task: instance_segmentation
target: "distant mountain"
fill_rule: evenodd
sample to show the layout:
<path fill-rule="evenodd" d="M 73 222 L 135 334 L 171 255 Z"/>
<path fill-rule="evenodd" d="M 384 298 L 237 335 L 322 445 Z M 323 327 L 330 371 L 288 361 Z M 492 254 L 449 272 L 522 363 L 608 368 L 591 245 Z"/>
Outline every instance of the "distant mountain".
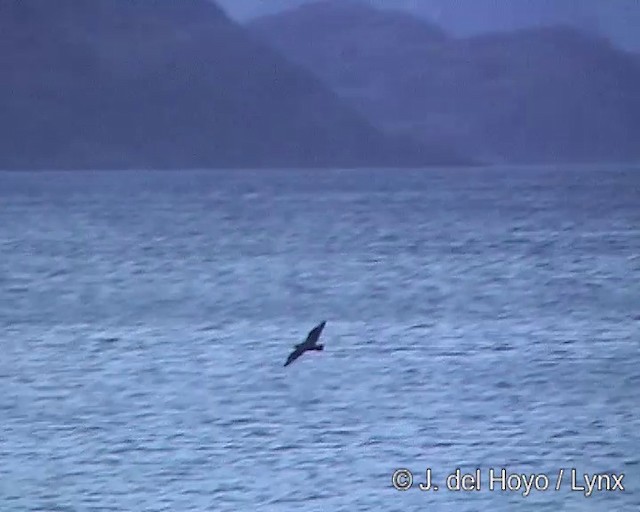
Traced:
<path fill-rule="evenodd" d="M 399 0 L 403 5 L 415 15 L 423 16 L 439 24 L 452 33 L 459 36 L 472 36 L 498 31 L 506 31 L 562 25 L 571 27 L 608 39 L 621 48 L 640 51 L 640 2 L 636 0 L 450 0 Z M 397 5 L 396 0 L 371 0 L 381 5 Z"/>
<path fill-rule="evenodd" d="M 357 4 L 360 14 L 354 17 L 355 3 L 330 0 L 315 3 L 252 21 L 248 27 L 295 62 L 307 67 L 375 124 L 387 130 L 425 140 L 459 145 L 481 158 L 496 162 L 527 163 L 640 160 L 640 72 L 637 56 L 615 49 L 608 41 L 564 27 L 532 29 L 460 39 L 448 37 L 430 23 L 414 18 Z M 350 21 L 341 26 L 340 19 Z M 312 32 L 313 37 L 301 37 Z"/>
<path fill-rule="evenodd" d="M 608 38 L 621 48 L 640 52 L 640 2 L 636 0 L 362 0 L 373 6 L 380 8 L 401 9 L 414 15 L 435 22 L 454 35 L 465 37 L 499 31 L 507 31 L 557 25 L 566 25 Z M 267 1 L 245 0 L 220 0 L 221 4 L 236 18 L 243 21 L 292 8 L 315 0 L 271 0 Z"/>
<path fill-rule="evenodd" d="M 343 86 L 353 83 L 356 87 L 373 87 L 375 79 L 384 73 L 374 67 L 383 63 L 386 73 L 389 67 L 411 58 L 420 58 L 425 46 L 444 41 L 448 38 L 442 29 L 401 11 L 383 11 L 371 8 L 357 0 L 327 0 L 311 3 L 284 13 L 260 18 L 249 25 L 253 30 L 266 37 L 267 41 L 298 63 L 311 68 L 313 72 L 325 78 L 334 75 L 339 75 Z"/>
<path fill-rule="evenodd" d="M 461 161 L 454 152 L 384 136 L 306 70 L 292 64 L 228 19 L 218 7 L 206 0 L 2 0 L 0 8 L 0 168 L 139 168 L 414 165 Z"/>
<path fill-rule="evenodd" d="M 287 38 L 288 42 L 294 44 L 303 38 L 323 43 L 328 41 L 325 30 L 331 30 L 331 44 L 350 44 L 354 37 L 358 36 L 375 45 L 374 50 L 388 47 L 390 38 L 394 38 L 395 42 L 404 45 L 420 46 L 443 40 L 449 36 L 439 27 L 417 18 L 401 10 L 384 10 L 373 9 L 360 0 L 324 0 L 310 3 L 298 8 L 286 12 L 287 30 L 281 37 Z M 267 29 L 276 29 L 281 26 L 283 17 L 277 14 L 259 19 L 254 23 Z M 316 20 L 322 21 L 316 25 Z"/>

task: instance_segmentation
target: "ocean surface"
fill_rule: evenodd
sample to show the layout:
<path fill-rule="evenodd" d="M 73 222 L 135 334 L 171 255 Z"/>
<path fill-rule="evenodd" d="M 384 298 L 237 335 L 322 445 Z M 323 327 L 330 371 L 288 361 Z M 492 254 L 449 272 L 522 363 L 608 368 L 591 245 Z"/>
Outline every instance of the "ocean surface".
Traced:
<path fill-rule="evenodd" d="M 360 511 L 391 512 L 456 511 L 640 511 L 640 168 L 524 168 L 346 171 L 76 172 L 0 173 L 0 511 L 116 511 Z M 306 354 L 286 369 L 282 366 L 293 346 L 323 319 L 325 351 Z M 459 469 L 466 474 L 480 470 L 479 491 L 448 490 L 447 476 Z M 412 489 L 396 491 L 391 476 L 402 467 L 415 473 Z M 584 484 L 584 475 L 608 475 L 592 493 L 570 489 Z M 537 487 L 528 492 L 514 474 L 533 475 Z M 420 491 L 428 467 L 439 490 Z M 503 467 L 509 477 L 506 491 L 489 477 L 499 478 Z M 397 486 L 407 482 L 407 474 L 397 473 Z"/>

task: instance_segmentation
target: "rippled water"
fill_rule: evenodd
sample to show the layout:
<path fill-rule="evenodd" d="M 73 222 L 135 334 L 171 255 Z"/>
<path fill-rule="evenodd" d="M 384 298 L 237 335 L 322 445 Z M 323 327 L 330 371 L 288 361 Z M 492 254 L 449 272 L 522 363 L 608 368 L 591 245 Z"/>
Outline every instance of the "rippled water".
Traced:
<path fill-rule="evenodd" d="M 640 170 L 604 169 L 494 169 L 422 171 L 75 173 L 0 173 L 0 503 L 1 511 L 357 511 L 638 511 L 640 505 Z M 568 473 L 559 492 L 554 489 L 559 468 L 586 473 L 624 473 L 624 492 L 571 492 Z M 550 475 L 549 491 L 488 491 L 488 471 L 505 467 L 510 472 Z M 326 318 L 325 351 L 306 355 L 285 370 L 282 366 L 291 348 L 317 323 Z M 441 490 L 397 492 L 390 482 L 396 468 L 412 469 L 417 487 L 429 466 Z M 481 492 L 452 492 L 443 487 L 447 473 L 481 469 Z"/>

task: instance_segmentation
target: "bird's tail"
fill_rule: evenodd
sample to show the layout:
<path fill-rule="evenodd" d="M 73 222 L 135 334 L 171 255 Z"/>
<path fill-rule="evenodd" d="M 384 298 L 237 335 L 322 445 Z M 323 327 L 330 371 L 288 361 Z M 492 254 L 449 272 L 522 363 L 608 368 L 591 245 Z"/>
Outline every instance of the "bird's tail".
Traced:
<path fill-rule="evenodd" d="M 318 344 L 314 346 L 314 350 L 322 351 L 324 349 L 324 345 L 322 344 Z"/>

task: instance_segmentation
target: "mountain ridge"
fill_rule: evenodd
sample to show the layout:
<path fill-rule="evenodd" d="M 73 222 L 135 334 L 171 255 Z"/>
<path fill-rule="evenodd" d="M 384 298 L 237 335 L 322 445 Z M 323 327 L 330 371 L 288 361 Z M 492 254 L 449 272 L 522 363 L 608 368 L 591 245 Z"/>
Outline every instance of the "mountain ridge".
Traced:
<path fill-rule="evenodd" d="M 422 19 L 426 19 L 442 27 L 449 33 L 457 37 L 466 37 L 499 31 L 510 31 L 524 28 L 568 24 L 579 29 L 611 39 L 619 48 L 640 53 L 640 32 L 636 29 L 640 23 L 640 4 L 635 0 L 617 0 L 608 2 L 600 0 L 431 0 L 366 0 L 367 4 L 383 9 L 400 9 Z M 219 0 L 235 18 L 245 23 L 259 17 L 291 9 L 314 0 L 271 0 L 267 2 L 256 2 L 252 0 Z"/>
<path fill-rule="evenodd" d="M 218 6 L 205 0 L 191 0 L 178 3 L 167 0 L 130 0 L 122 3 L 109 0 L 7 0 L 0 5 L 0 43 L 11 50 L 0 55 L 0 113 L 0 169 L 159 168 L 254 167 L 413 166 L 469 162 L 452 150 L 416 144 L 399 136 L 386 136 L 325 86 L 313 74 L 291 63 L 231 20 Z"/>
<path fill-rule="evenodd" d="M 321 15 L 314 16 L 315 39 L 296 39 L 295 34 L 305 33 L 303 6 L 247 25 L 257 34 L 296 63 L 307 67 L 378 127 L 405 136 L 451 144 L 465 149 L 478 158 L 495 163 L 567 163 L 593 161 L 637 161 L 640 157 L 640 107 L 640 69 L 635 55 L 615 48 L 608 40 L 567 26 L 530 28 L 463 38 L 445 37 L 417 46 L 396 43 L 401 37 L 387 36 L 386 45 L 381 45 L 379 33 L 388 34 L 396 22 L 389 22 L 384 29 L 369 30 L 364 38 L 362 28 L 356 24 L 335 38 Z M 334 18 L 340 15 L 336 2 L 324 2 L 324 11 Z M 432 24 L 425 23 L 424 33 L 433 31 Z M 386 10 L 378 10 L 377 19 L 384 18 Z"/>

